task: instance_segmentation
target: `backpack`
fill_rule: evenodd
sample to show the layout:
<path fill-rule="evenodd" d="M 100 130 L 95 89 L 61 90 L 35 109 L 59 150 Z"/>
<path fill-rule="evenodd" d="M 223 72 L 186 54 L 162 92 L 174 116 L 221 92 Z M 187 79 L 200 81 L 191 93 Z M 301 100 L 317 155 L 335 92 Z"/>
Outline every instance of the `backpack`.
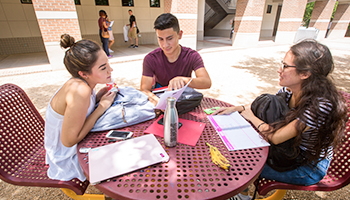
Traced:
<path fill-rule="evenodd" d="M 263 121 L 268 124 L 284 119 L 284 116 L 289 112 L 289 108 L 286 102 L 287 93 L 283 92 L 284 93 L 279 93 L 275 95 L 269 94 L 263 94 L 259 96 L 255 99 L 251 105 L 251 109 L 255 115 L 256 116 Z"/>
<path fill-rule="evenodd" d="M 300 166 L 306 162 L 306 157 L 303 150 L 296 148 L 300 151 L 295 152 L 293 146 L 295 142 L 295 137 L 276 145 L 270 142 L 270 145 L 268 157 L 266 163 L 273 169 L 280 172 L 287 171 L 295 169 Z M 285 115 L 289 112 L 289 108 L 286 102 L 287 93 L 283 92 L 275 95 L 269 94 L 263 94 L 259 96 L 255 99 L 251 105 L 251 109 L 256 116 L 263 121 L 268 124 L 279 121 L 284 119 Z"/>
<path fill-rule="evenodd" d="M 97 121 L 91 131 L 91 132 L 102 131 L 121 128 L 139 123 L 155 118 L 155 114 L 154 110 L 155 106 L 148 100 L 148 96 L 142 92 L 133 88 L 129 87 L 119 87 L 119 93 L 115 98 L 113 103 Z"/>

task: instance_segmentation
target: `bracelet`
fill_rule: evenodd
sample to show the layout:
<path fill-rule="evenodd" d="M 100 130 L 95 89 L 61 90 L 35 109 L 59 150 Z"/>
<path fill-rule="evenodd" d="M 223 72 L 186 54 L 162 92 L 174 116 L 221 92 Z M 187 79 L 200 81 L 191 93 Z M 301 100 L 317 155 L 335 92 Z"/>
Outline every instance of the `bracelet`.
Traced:
<path fill-rule="evenodd" d="M 245 109 L 244 105 L 240 105 L 243 107 L 243 112 Z"/>
<path fill-rule="evenodd" d="M 267 123 L 264 122 L 260 124 L 259 124 L 257 128 L 259 131 L 260 126 Z"/>

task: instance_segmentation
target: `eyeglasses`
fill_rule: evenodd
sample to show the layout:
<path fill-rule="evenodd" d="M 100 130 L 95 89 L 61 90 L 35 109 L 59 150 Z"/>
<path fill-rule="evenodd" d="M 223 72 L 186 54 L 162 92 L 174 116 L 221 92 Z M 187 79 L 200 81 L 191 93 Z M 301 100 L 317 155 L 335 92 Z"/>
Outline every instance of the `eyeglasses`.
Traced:
<path fill-rule="evenodd" d="M 296 66 L 288 65 L 286 64 L 282 61 L 281 60 L 282 66 L 282 70 L 283 72 L 285 68 L 292 67 L 296 68 Z"/>

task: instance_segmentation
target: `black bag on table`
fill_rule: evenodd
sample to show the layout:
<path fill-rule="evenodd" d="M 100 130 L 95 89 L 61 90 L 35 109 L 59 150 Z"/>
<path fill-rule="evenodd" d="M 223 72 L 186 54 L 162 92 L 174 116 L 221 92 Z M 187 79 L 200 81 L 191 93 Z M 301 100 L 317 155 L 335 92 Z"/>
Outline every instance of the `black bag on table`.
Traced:
<path fill-rule="evenodd" d="M 298 149 L 301 151 L 295 153 L 293 148 L 295 137 L 277 145 L 270 143 L 269 153 L 266 161 L 269 166 L 275 170 L 280 172 L 287 171 L 294 169 L 300 166 L 304 163 L 306 159 L 301 149 Z M 288 112 L 289 108 L 286 102 L 287 93 L 280 93 L 276 95 L 268 94 L 263 94 L 256 98 L 251 105 L 251 109 L 256 116 L 263 121 L 268 124 L 282 120 Z M 297 149 L 300 147 L 296 147 Z"/>
<path fill-rule="evenodd" d="M 203 99 L 203 94 L 193 89 L 194 88 L 187 87 L 183 92 L 179 98 L 176 103 L 176 107 L 179 115 L 182 114 L 186 113 L 192 110 L 200 104 L 202 99 Z M 162 93 L 156 93 L 156 94 L 159 98 L 161 94 L 164 94 Z"/>
<path fill-rule="evenodd" d="M 179 115 L 182 114 L 186 113 L 192 110 L 200 104 L 202 99 L 203 99 L 203 94 L 193 89 L 194 88 L 187 87 L 183 92 L 179 98 L 176 103 L 176 107 Z"/>

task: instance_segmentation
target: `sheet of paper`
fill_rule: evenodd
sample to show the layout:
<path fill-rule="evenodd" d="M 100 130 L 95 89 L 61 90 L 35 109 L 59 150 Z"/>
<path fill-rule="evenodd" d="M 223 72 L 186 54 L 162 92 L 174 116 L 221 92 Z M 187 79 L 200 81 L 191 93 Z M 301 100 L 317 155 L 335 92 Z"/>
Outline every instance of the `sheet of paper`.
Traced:
<path fill-rule="evenodd" d="M 228 149 L 230 151 L 244 149 L 254 148 L 266 146 L 269 146 L 269 143 L 265 141 L 261 135 L 237 112 L 235 112 L 229 115 L 211 115 L 207 116 L 207 117 L 221 138 Z"/>
<path fill-rule="evenodd" d="M 248 127 L 252 126 L 237 112 L 234 112 L 229 115 L 215 115 L 211 116 L 214 118 L 216 124 L 215 125 L 216 130 L 221 131 L 221 130 L 232 129 L 238 129 L 244 127 Z"/>
<path fill-rule="evenodd" d="M 183 123 L 182 128 L 178 129 L 178 143 L 194 146 L 196 145 L 204 129 L 206 124 L 204 123 L 187 120 L 179 118 L 179 122 Z M 164 116 L 160 116 L 157 120 L 153 122 L 153 124 L 148 127 L 144 132 L 147 133 L 151 133 L 157 136 L 164 137 L 163 125 L 158 124 L 158 120 L 162 118 Z"/>
<path fill-rule="evenodd" d="M 186 88 L 190 83 L 193 80 L 191 79 L 184 87 L 177 90 L 171 91 L 166 91 L 161 95 L 159 100 L 155 108 L 156 109 L 158 109 L 165 110 L 167 105 L 167 98 L 169 97 L 173 97 L 177 99 L 178 99 Z"/>
<path fill-rule="evenodd" d="M 111 21 L 109 27 L 112 27 L 114 23 L 114 21 Z"/>

